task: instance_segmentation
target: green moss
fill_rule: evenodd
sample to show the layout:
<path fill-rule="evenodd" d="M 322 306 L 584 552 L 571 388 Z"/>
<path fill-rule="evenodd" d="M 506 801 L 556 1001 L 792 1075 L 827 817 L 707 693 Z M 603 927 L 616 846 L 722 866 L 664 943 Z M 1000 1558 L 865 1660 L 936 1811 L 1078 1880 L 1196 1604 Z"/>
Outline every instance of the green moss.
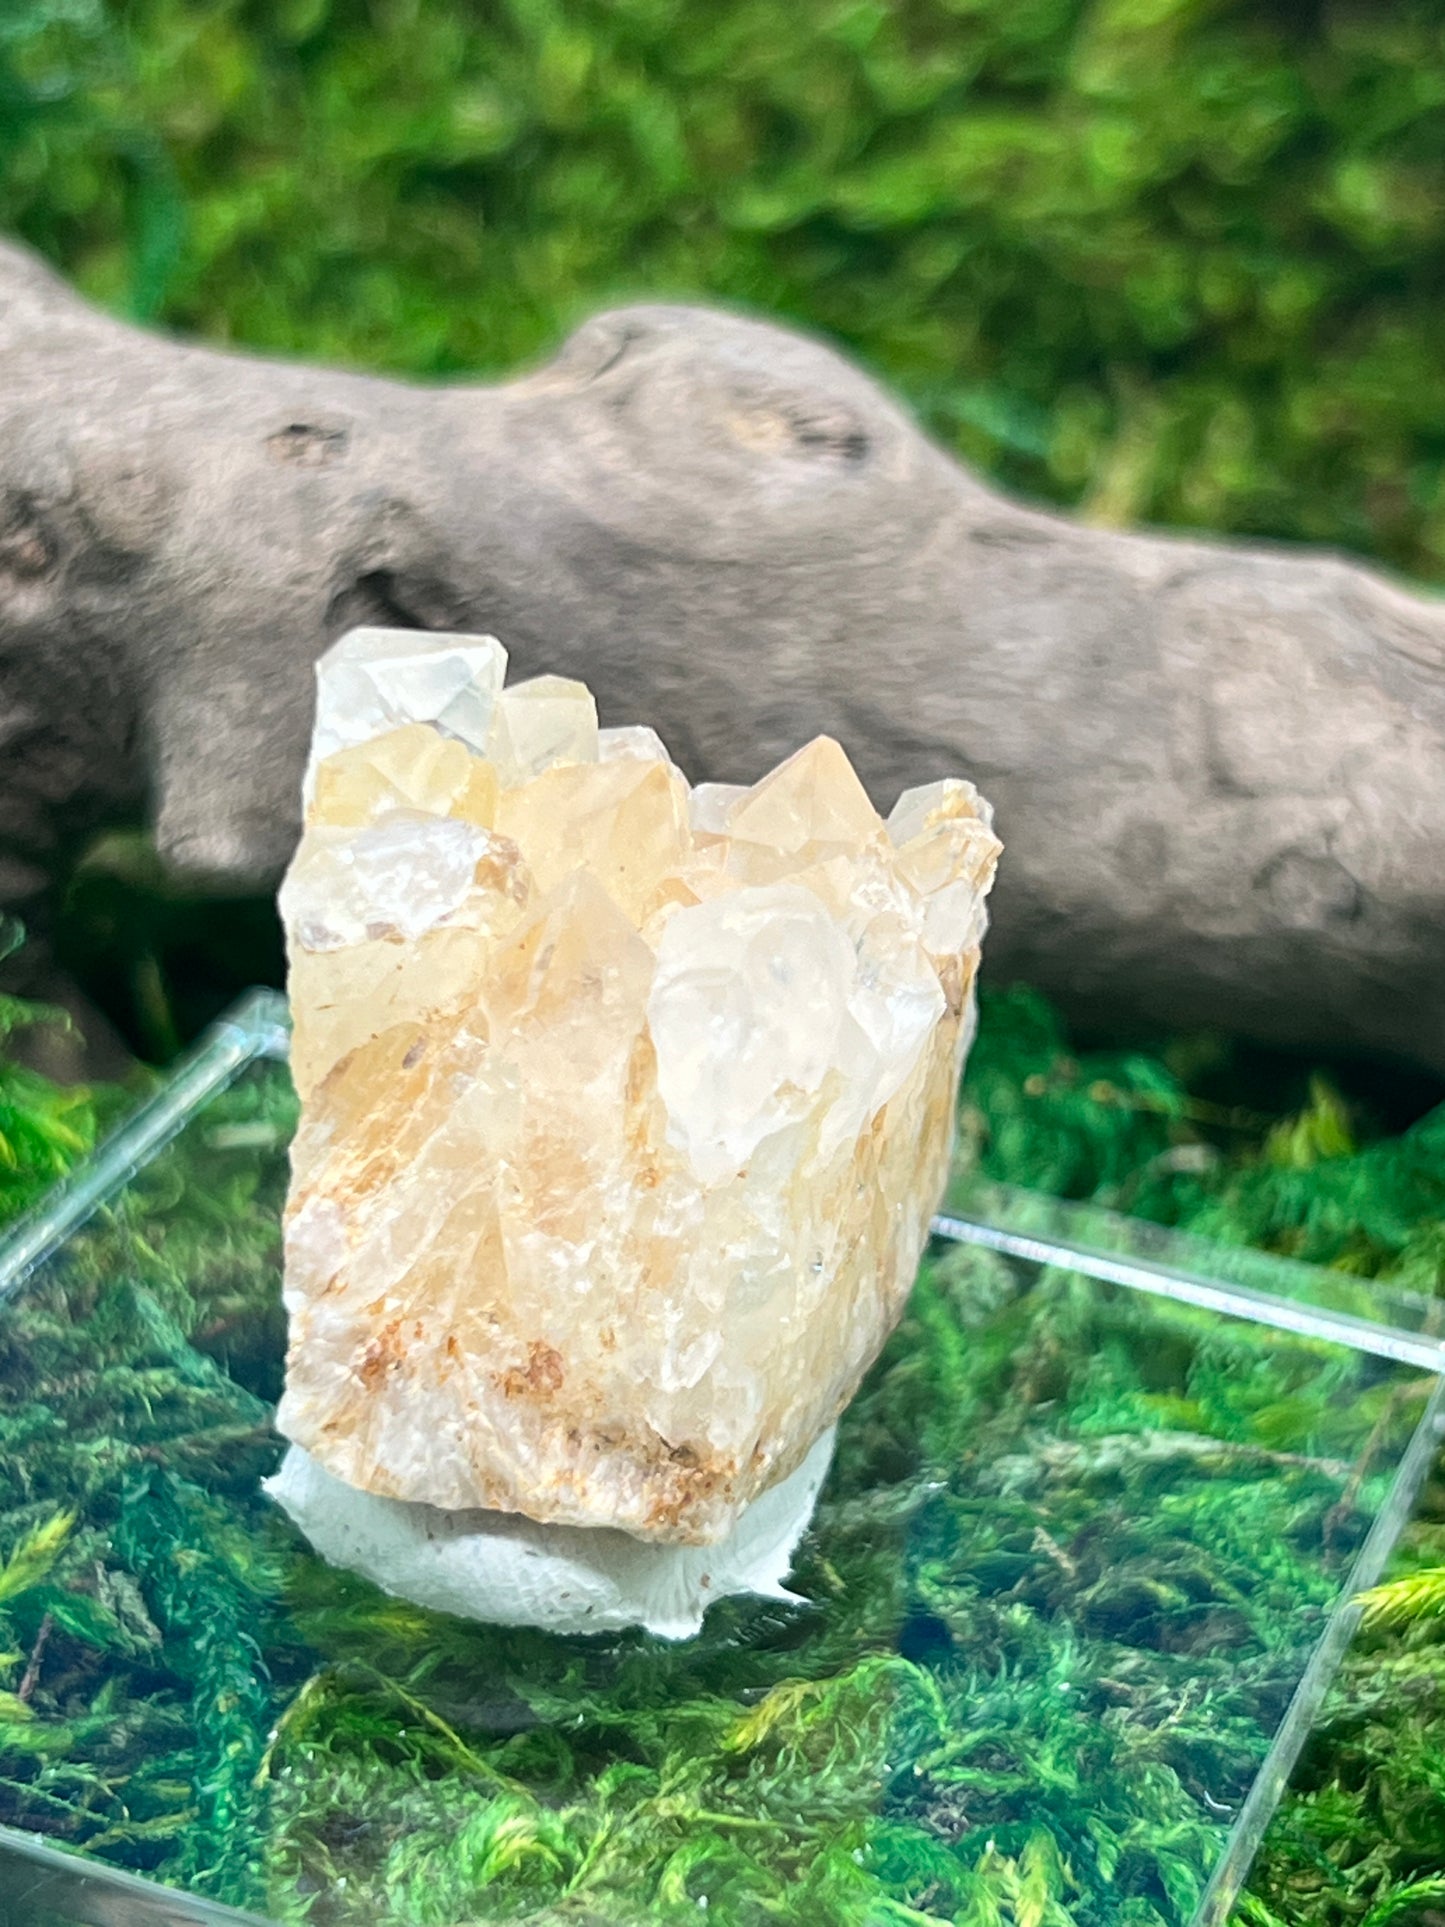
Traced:
<path fill-rule="evenodd" d="M 1161 1042 L 1156 1051 L 1076 1050 L 1055 1011 L 1032 991 L 1018 987 L 988 996 L 964 1089 L 963 1131 L 987 1176 L 1060 1196 L 1086 1198 L 1228 1244 L 1244 1244 L 1433 1294 L 1445 1278 L 1445 1105 L 1438 1104 L 1401 1131 L 1382 1132 L 1367 1102 L 1347 1103 L 1328 1078 L 1269 1063 L 1276 1103 L 1286 1082 L 1296 1084 L 1299 1109 L 1281 1116 L 1256 1109 L 1260 1079 L 1249 1050 L 1222 1038 L 1185 1037 Z"/>
<path fill-rule="evenodd" d="M 41 1194 L 94 1146 L 97 1128 L 97 1103 L 93 1093 L 83 1088 L 58 1086 L 13 1060 L 8 1051 L 12 1037 L 38 1026 L 63 1025 L 68 1021 L 61 1012 L 0 995 L 0 1224 L 31 1207 Z"/>
<path fill-rule="evenodd" d="M 998 1258 L 961 1247 L 934 1254 L 887 1353 L 843 1423 L 835 1469 L 793 1582 L 807 1605 L 724 1601 L 696 1641 L 673 1647 L 638 1635 L 587 1641 L 464 1625 L 397 1602 L 313 1559 L 255 1489 L 278 1451 L 266 1420 L 280 1354 L 276 1229 L 293 1103 L 281 1074 L 267 1071 L 221 1099 L 0 1322 L 0 1816 L 105 1859 L 315 1927 L 373 1923 L 696 1921 L 773 1924 L 988 1922 L 989 1927 L 1153 1927 L 1186 1919 L 1376 1501 L 1421 1389 L 1402 1375 L 1062 1277 L 1031 1278 Z M 1300 1231 L 1294 1186 L 1309 1176 L 1396 1184 L 1396 1216 L 1427 1211 L 1412 1135 L 1360 1146 L 1360 1116 L 1317 1092 L 1293 1122 L 1243 1113 L 1201 1053 L 1078 1055 L 1039 1001 L 1016 992 L 990 1001 L 965 1101 L 966 1127 L 992 1171 L 1117 1200 L 1153 1168 L 1159 1213 L 1189 1224 L 1236 1196 L 1267 1196 L 1276 1243 Z M 1343 1924 L 1392 1897 L 1416 1907 L 1432 1814 L 1438 1660 L 1399 1633 L 1383 1650 L 1410 1716 L 1393 1754 L 1381 1736 L 1392 1705 L 1359 1671 L 1273 1837 L 1250 1906 L 1288 1915 L 1295 1890 Z M 1367 1230 L 1373 1269 L 1397 1273 L 1418 1234 L 1387 1216 Z M 1216 1160 L 1181 1172 L 1158 1160 L 1206 1145 Z M 1357 1482 L 1347 1470 L 1372 1441 L 1375 1455 Z"/>

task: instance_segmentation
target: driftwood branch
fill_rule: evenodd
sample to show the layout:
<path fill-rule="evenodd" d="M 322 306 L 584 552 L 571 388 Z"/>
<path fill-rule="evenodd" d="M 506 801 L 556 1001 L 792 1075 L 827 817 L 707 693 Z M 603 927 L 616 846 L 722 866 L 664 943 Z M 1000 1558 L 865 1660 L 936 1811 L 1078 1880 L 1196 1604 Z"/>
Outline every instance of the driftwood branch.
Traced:
<path fill-rule="evenodd" d="M 315 655 L 357 621 L 494 630 L 511 646 L 519 675 L 551 668 L 592 682 L 607 721 L 654 721 L 694 778 L 747 779 L 818 730 L 840 737 L 885 808 L 899 787 L 962 768 L 994 798 L 1007 846 L 987 967 L 1033 979 L 1077 1011 L 1223 1024 L 1277 1040 L 1384 1048 L 1445 1068 L 1445 610 L 1332 557 L 1099 531 L 1002 500 L 937 450 L 869 380 L 826 349 L 771 326 L 692 308 L 633 308 L 588 322 L 545 369 L 504 385 L 425 388 L 226 354 L 146 335 L 92 311 L 30 255 L 0 247 L 0 903 L 34 908 L 78 841 L 108 821 L 148 807 L 165 861 L 206 889 L 274 882 L 294 839 Z"/>

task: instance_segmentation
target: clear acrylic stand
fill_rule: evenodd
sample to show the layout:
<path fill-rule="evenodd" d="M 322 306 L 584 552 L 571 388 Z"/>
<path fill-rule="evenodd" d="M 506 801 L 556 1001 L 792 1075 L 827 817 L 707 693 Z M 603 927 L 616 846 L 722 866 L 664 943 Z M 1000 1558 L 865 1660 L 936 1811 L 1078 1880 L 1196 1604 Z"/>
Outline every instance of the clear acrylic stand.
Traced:
<path fill-rule="evenodd" d="M 1360 1530 L 1343 1553 L 1322 1545 L 1310 1591 L 1276 1628 L 1271 1691 L 1287 1687 L 1279 1717 L 1260 1715 L 1251 1774 L 1235 1793 L 1205 1794 L 1216 1843 L 1184 1901 L 1155 1898 L 1150 1905 L 1174 1927 L 1222 1927 L 1241 1891 L 1253 1856 L 1359 1620 L 1356 1596 L 1380 1579 L 1445 1434 L 1445 1327 L 1440 1304 L 1255 1252 L 1228 1250 L 1100 1210 L 958 1178 L 934 1227 L 941 1246 L 974 1247 L 1001 1270 L 988 1287 L 1014 1293 L 1009 1314 L 1069 1292 L 1073 1328 L 1094 1334 L 1102 1352 L 1063 1361 L 1058 1374 L 1081 1384 L 1111 1346 L 1123 1357 L 1131 1345 L 1194 1361 L 1237 1345 L 1245 1362 L 1287 1360 L 1307 1393 L 1313 1371 L 1330 1381 L 1336 1403 L 1360 1397 L 1385 1414 L 1351 1461 L 1318 1451 L 1304 1419 L 1300 1436 L 1257 1456 L 1259 1479 L 1304 1480 L 1324 1517 L 1349 1504 Z M 260 991 L 240 1003 L 91 1159 L 0 1242 L 0 1319 L 84 1268 L 96 1226 L 136 1224 L 137 1249 L 154 1247 L 168 1206 L 144 1199 L 146 1179 L 177 1135 L 201 1130 L 220 1096 L 286 1056 L 285 1001 Z M 1132 1507 L 1175 1507 L 1207 1497 L 1214 1449 L 1221 1465 L 1244 1447 L 1182 1430 L 1166 1414 L 1182 1401 L 1184 1378 L 1161 1383 L 1159 1422 L 1146 1413 L 1132 1434 L 1064 1432 L 1056 1386 L 1025 1410 L 980 1404 L 1001 1457 L 958 1473 L 964 1500 L 995 1491 L 1026 1445 L 1052 1466 L 1127 1446 L 1160 1465 L 1150 1484 L 1069 1493 L 1081 1545 Z M 21 1927 L 83 1922 L 142 1927 L 261 1919 L 128 1873 L 18 1826 L 0 1826 L 0 1920 Z M 1024 1513 L 1036 1504 L 1043 1547 L 1009 1552 L 1013 1591 L 1041 1619 L 1085 1623 L 1092 1608 L 1082 1575 L 1065 1585 L 1054 1568 L 1077 1563 L 1050 1533 L 1049 1493 L 1021 1488 Z M 1096 1927 L 1114 1918 L 1115 1900 L 1102 1880 L 1079 1879 L 1075 1918 Z M 1231 1663 L 1227 1638 L 1198 1646 L 1199 1679 L 1221 1680 Z M 1153 1664 L 1152 1636 L 1130 1627 L 1109 1632 L 1132 1663 Z M 963 1578 L 987 1601 L 995 1566 L 962 1547 Z M 217 1157 L 246 1155 L 246 1126 L 211 1130 Z M 1183 1702 L 1191 1695 L 1192 1647 L 1168 1659 Z M 273 1168 L 285 1147 L 261 1133 L 253 1139 Z M 1031 1560 L 1036 1551 L 1055 1588 L 1048 1601 Z M 975 1314 L 979 1332 L 989 1331 L 987 1306 Z"/>

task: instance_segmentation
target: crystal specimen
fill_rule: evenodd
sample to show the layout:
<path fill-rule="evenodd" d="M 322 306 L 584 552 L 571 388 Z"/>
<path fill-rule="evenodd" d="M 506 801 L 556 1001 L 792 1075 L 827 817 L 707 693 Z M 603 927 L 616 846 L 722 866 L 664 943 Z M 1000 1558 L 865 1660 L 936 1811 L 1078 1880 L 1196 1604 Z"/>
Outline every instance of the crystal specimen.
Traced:
<path fill-rule="evenodd" d="M 796 1472 L 844 1407 L 901 1311 L 945 1172 L 987 892 L 998 850 L 985 804 L 957 779 L 905 793 L 885 826 L 839 745 L 820 737 L 753 786 L 689 786 L 650 729 L 601 730 L 585 687 L 551 675 L 502 690 L 506 654 L 495 641 L 363 630 L 344 638 L 324 660 L 306 832 L 281 895 L 290 949 L 301 1126 L 294 1149 L 286 1264 L 291 1344 L 281 1428 L 326 1473 L 363 1493 L 452 1513 L 482 1510 L 695 1548 L 727 1542 L 751 1502 Z"/>

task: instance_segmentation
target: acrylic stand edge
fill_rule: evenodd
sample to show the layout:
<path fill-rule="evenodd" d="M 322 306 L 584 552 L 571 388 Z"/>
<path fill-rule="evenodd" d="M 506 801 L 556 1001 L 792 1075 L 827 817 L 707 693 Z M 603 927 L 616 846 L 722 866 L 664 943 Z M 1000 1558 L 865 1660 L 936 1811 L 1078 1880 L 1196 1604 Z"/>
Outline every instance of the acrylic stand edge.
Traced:
<path fill-rule="evenodd" d="M 1421 1418 L 1396 1469 L 1388 1497 L 1373 1522 L 1247 1794 L 1190 1927 L 1223 1927 L 1244 1885 L 1257 1852 L 1362 1617 L 1361 1594 L 1378 1583 L 1408 1521 L 1445 1436 L 1445 1377 L 1437 1377 Z"/>
<path fill-rule="evenodd" d="M 1012 1217 L 1019 1201 L 1048 1205 L 1053 1222 L 1086 1228 L 1094 1215 L 1089 1209 L 1011 1189 L 998 1216 L 967 1215 L 939 1214 L 933 1221 L 933 1234 L 952 1242 L 975 1244 L 1043 1266 L 1051 1266 L 1284 1331 L 1435 1372 L 1445 1371 L 1445 1339 L 1314 1302 L 1208 1276 L 1196 1268 L 1102 1249 L 1083 1240 L 1039 1235 L 1016 1227 Z M 1195 1263 L 1204 1241 L 1180 1240 Z M 1316 1268 L 1290 1265 L 1290 1281 Z M 1164 1232 L 1159 1242 L 1167 1248 L 1171 1234 Z"/>
<path fill-rule="evenodd" d="M 6 1927 L 54 1927 L 55 1922 L 86 1923 L 86 1927 L 275 1927 L 263 1917 L 231 1908 L 49 1845 L 37 1836 L 0 1825 L 0 1872 L 13 1877 L 0 1895 L 0 1918 Z M 17 1887 L 7 1861 L 18 1858 L 35 1876 L 32 1883 Z"/>
<path fill-rule="evenodd" d="M 0 1241 L 0 1303 L 13 1294 L 74 1230 L 130 1180 L 210 1100 L 251 1063 L 264 1058 L 285 1058 L 290 1047 L 286 1003 L 280 993 L 257 989 L 246 994 L 208 1030 L 151 1097 L 139 1106 L 92 1154 L 56 1185 Z"/>

